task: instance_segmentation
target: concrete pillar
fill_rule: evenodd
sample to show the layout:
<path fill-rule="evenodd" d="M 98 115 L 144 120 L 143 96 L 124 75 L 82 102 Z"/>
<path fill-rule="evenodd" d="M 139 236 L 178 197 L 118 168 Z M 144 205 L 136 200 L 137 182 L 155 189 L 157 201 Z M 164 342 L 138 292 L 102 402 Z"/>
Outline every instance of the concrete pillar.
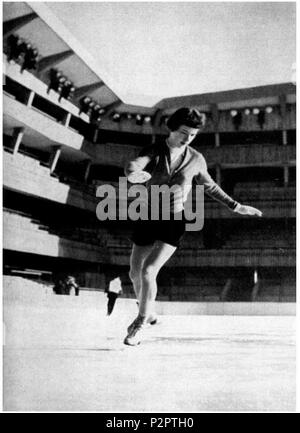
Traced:
<path fill-rule="evenodd" d="M 152 143 L 153 145 L 156 141 L 156 136 L 159 132 L 160 128 L 160 122 L 162 114 L 162 110 L 158 109 L 155 113 L 153 118 L 153 122 L 152 131 L 153 129 L 152 138 Z"/>
<path fill-rule="evenodd" d="M 53 151 L 50 157 L 49 166 L 51 175 L 53 173 L 55 169 L 61 153 L 61 146 L 53 146 Z"/>
<path fill-rule="evenodd" d="M 282 132 L 282 143 L 283 145 L 287 145 L 287 132 L 288 131 L 284 130 Z"/>
<path fill-rule="evenodd" d="M 287 133 L 286 128 L 287 124 L 286 117 L 286 94 L 285 96 L 284 94 L 279 96 L 280 111 L 281 115 L 282 125 L 283 130 L 282 131 L 282 141 L 283 145 L 286 145 L 287 143 Z"/>
<path fill-rule="evenodd" d="M 220 145 L 220 139 L 218 130 L 219 122 L 219 113 L 217 104 L 211 104 L 210 108 L 211 110 L 213 122 L 215 134 L 215 147 L 219 147 Z"/>
<path fill-rule="evenodd" d="M 258 281 L 256 284 L 255 283 L 252 289 L 251 296 L 251 300 L 252 302 L 256 301 L 257 295 L 259 291 L 260 285 Z"/>
<path fill-rule="evenodd" d="M 221 169 L 220 165 L 216 165 L 216 183 L 219 185 L 221 185 L 222 179 Z"/>
<path fill-rule="evenodd" d="M 22 128 L 14 128 L 13 134 L 12 136 L 13 154 L 15 155 L 18 151 L 24 135 L 24 128 L 20 127 Z"/>
<path fill-rule="evenodd" d="M 257 270 L 254 270 L 254 284 L 252 288 L 251 296 L 251 300 L 253 303 L 256 299 L 258 292 L 259 292 L 260 284 L 258 276 L 258 274 Z"/>
<path fill-rule="evenodd" d="M 232 285 L 232 281 L 230 277 L 229 280 L 228 278 L 224 286 L 224 287 L 220 296 L 220 301 L 226 301 L 227 297 L 228 294 L 230 290 Z"/>
<path fill-rule="evenodd" d="M 68 112 L 65 117 L 63 121 L 63 125 L 66 127 L 69 127 L 70 122 L 72 115 L 72 114 Z"/>
<path fill-rule="evenodd" d="M 90 172 L 90 169 L 92 164 L 91 160 L 87 160 L 86 163 L 86 165 L 84 175 L 84 180 L 86 183 Z"/>
<path fill-rule="evenodd" d="M 98 127 L 95 127 L 94 133 L 92 141 L 94 144 L 97 143 L 98 139 L 99 129 Z"/>
<path fill-rule="evenodd" d="M 31 90 L 28 96 L 27 103 L 26 101 L 26 106 L 30 108 L 32 105 L 33 100 L 35 95 L 35 92 Z"/>
<path fill-rule="evenodd" d="M 284 185 L 286 188 L 289 184 L 289 168 L 288 166 L 284 166 Z"/>

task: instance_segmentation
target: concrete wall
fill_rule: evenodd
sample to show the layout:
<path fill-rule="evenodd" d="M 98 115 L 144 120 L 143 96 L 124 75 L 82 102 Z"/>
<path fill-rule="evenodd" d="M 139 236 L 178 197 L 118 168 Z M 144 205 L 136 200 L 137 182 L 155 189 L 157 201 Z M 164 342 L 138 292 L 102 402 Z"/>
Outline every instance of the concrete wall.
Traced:
<path fill-rule="evenodd" d="M 79 297 L 69 296 L 54 296 L 51 286 L 47 286 L 24 278 L 5 276 L 3 283 L 4 305 L 14 303 L 20 304 L 43 305 L 48 305 L 52 307 L 63 305 L 72 308 L 85 308 L 98 309 L 104 313 L 106 308 L 106 296 L 103 292 L 81 291 Z M 282 303 L 246 302 L 242 303 L 236 302 L 198 302 L 156 302 L 156 310 L 159 315 L 220 315 L 271 316 L 291 316 L 296 315 L 296 303 Z M 120 315 L 124 314 L 128 315 L 129 310 L 134 316 L 137 313 L 136 300 L 121 297 L 117 302 L 117 311 Z"/>

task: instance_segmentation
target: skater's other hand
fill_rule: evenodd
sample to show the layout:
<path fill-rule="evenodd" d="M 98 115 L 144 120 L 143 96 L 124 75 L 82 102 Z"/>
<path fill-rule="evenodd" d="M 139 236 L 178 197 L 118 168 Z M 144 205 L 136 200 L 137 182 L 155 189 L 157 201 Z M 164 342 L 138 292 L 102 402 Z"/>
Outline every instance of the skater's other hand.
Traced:
<path fill-rule="evenodd" d="M 238 205 L 234 211 L 242 215 L 258 216 L 260 217 L 262 216 L 262 212 L 259 210 L 251 206 L 244 205 L 238 204 Z"/>
<path fill-rule="evenodd" d="M 148 181 L 151 177 L 151 174 L 146 171 L 142 171 L 144 170 L 140 171 L 136 171 L 131 173 L 127 176 L 128 181 L 135 184 L 136 183 L 144 183 Z"/>

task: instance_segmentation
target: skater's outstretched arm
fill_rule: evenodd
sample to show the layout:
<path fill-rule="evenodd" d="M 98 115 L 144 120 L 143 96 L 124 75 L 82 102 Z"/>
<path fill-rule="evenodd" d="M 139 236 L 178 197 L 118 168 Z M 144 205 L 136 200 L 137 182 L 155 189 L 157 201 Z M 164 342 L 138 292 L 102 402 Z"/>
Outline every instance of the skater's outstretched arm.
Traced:
<path fill-rule="evenodd" d="M 258 216 L 260 217 L 262 216 L 262 212 L 256 208 L 251 206 L 246 205 L 238 204 L 234 210 L 234 212 L 238 213 L 242 215 Z"/>
<path fill-rule="evenodd" d="M 195 178 L 198 183 L 204 185 L 204 190 L 206 194 L 230 208 L 233 211 L 242 215 L 257 216 L 261 217 L 263 212 L 251 206 L 241 204 L 236 201 L 223 191 L 221 187 L 214 181 L 210 175 L 207 170 L 207 165 L 205 159 L 201 154 L 201 166 L 199 174 Z"/>

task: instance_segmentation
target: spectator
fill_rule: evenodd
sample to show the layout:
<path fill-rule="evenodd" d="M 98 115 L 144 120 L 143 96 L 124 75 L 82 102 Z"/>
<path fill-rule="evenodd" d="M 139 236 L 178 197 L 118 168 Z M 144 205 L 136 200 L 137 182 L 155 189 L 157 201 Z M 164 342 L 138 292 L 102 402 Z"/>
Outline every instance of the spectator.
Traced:
<path fill-rule="evenodd" d="M 63 280 L 64 279 L 59 279 L 55 284 L 55 286 L 53 288 L 54 293 L 57 295 L 65 295 L 66 293 L 66 286 Z"/>
<path fill-rule="evenodd" d="M 122 285 L 120 277 L 117 277 L 110 281 L 110 282 L 108 286 L 105 291 L 107 294 L 108 299 L 107 308 L 107 315 L 110 316 L 112 312 L 115 304 L 118 297 L 122 292 Z"/>
<path fill-rule="evenodd" d="M 65 280 L 66 292 L 67 295 L 69 295 L 73 292 L 75 292 L 75 296 L 79 296 L 79 287 L 77 283 L 76 282 L 75 278 L 72 276 L 67 276 Z"/>

